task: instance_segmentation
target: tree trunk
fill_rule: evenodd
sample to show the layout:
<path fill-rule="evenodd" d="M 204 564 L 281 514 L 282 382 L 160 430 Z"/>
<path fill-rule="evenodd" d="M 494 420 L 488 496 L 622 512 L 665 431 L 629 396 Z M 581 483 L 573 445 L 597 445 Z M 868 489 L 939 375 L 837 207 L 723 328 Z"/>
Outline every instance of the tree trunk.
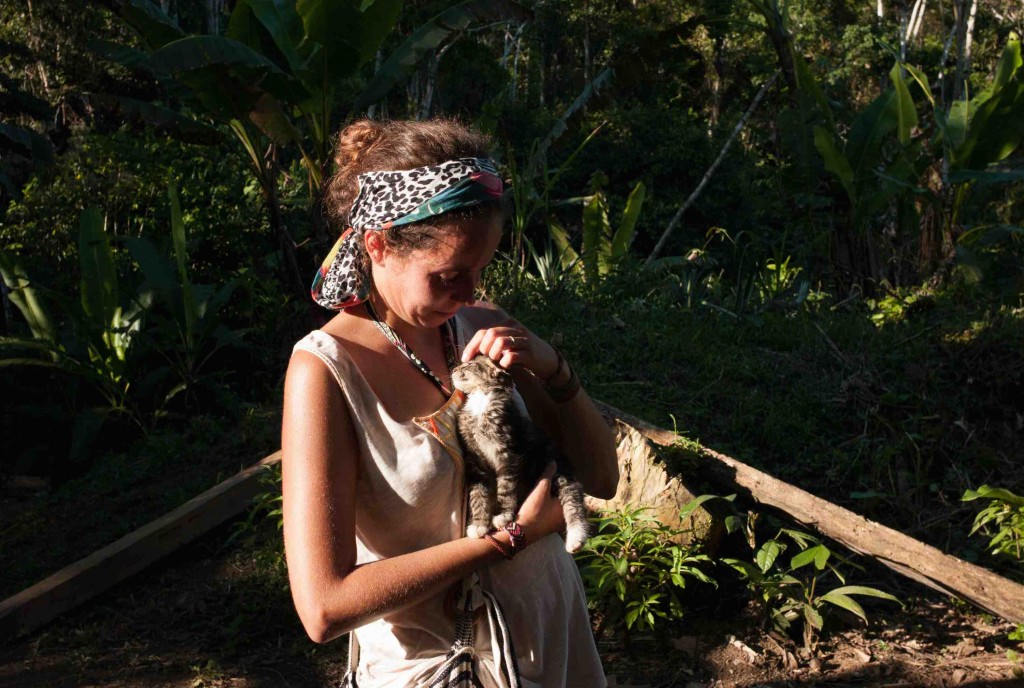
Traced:
<path fill-rule="evenodd" d="M 206 0 L 206 25 L 207 33 L 211 35 L 220 35 L 220 30 L 221 20 L 224 9 L 224 0 Z"/>
<path fill-rule="evenodd" d="M 11 330 L 11 325 L 14 321 L 13 313 L 13 309 L 11 305 L 9 294 L 9 290 L 4 280 L 0 278 L 0 301 L 2 301 L 2 313 L 3 319 L 0 323 L 0 335 L 7 336 Z"/>
<path fill-rule="evenodd" d="M 592 67 L 591 62 L 591 51 L 589 27 L 589 0 L 585 0 L 584 5 L 583 17 L 584 29 L 583 45 L 584 53 L 583 76 L 583 82 L 585 85 L 590 83 L 590 75 Z M 585 119 L 587 115 L 587 107 L 585 102 L 582 108 L 582 114 Z"/>
<path fill-rule="evenodd" d="M 374 76 L 379 73 L 383 60 L 383 53 L 381 49 L 377 49 L 375 57 Z M 375 119 L 377 114 L 377 110 L 380 104 L 376 102 L 368 105 L 366 116 L 370 119 Z"/>
<path fill-rule="evenodd" d="M 926 0 L 915 0 L 905 36 L 905 42 L 910 43 L 916 40 L 922 24 L 926 6 Z"/>
<path fill-rule="evenodd" d="M 282 215 L 276 188 L 277 174 L 277 146 L 272 143 L 267 155 L 265 177 L 267 181 L 262 190 L 268 213 L 268 217 L 271 229 L 277 239 L 281 258 L 281 275 L 283 283 L 293 290 L 295 294 L 304 300 L 309 298 L 309 290 L 299 268 L 295 243 L 288 231 Z"/>
<path fill-rule="evenodd" d="M 957 100 L 965 91 L 964 84 L 970 78 L 971 52 L 973 41 L 973 36 L 978 0 L 964 0 L 967 4 L 963 33 L 959 48 L 955 82 L 953 86 L 953 100 Z"/>

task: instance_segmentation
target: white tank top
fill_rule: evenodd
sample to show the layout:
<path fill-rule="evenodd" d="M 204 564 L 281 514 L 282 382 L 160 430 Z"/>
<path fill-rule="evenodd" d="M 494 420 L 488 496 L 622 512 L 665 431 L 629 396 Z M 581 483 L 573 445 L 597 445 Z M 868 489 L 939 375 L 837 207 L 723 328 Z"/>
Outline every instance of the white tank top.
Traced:
<path fill-rule="evenodd" d="M 358 565 L 402 554 L 464 537 L 465 493 L 461 452 L 455 434 L 455 413 L 459 402 L 455 396 L 429 417 L 400 422 L 391 418 L 339 341 L 317 329 L 298 342 L 293 349 L 313 353 L 326 364 L 341 388 L 356 430 L 359 466 L 355 520 Z M 591 632 L 581 578 L 560 537 L 553 534 L 528 547 L 513 560 L 498 563 L 480 570 L 481 585 L 500 601 L 509 627 L 524 688 L 602 688 L 607 684 Z M 361 688 L 403 688 L 423 685 L 443 661 L 455 637 L 454 619 L 444 612 L 445 594 L 441 594 L 355 630 L 361 654 L 357 681 Z M 475 646 L 482 681 L 487 688 L 497 687 L 488 623 L 477 619 Z M 458 353 L 476 330 L 470 307 L 456 316 Z"/>

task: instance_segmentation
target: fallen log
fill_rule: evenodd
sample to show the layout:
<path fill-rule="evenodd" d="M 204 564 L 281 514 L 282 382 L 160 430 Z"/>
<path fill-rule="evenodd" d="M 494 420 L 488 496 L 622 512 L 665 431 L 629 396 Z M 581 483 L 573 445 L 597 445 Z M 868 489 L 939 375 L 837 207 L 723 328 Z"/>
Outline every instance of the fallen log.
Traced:
<path fill-rule="evenodd" d="M 279 451 L 194 498 L 181 506 L 26 589 L 0 602 L 0 638 L 28 632 L 93 598 L 185 544 L 196 539 L 245 509 L 262 489 L 259 480 L 266 466 L 280 462 Z"/>
<path fill-rule="evenodd" d="M 943 593 L 969 601 L 981 608 L 1014 623 L 1024 623 L 1024 586 L 920 542 L 898 531 L 875 522 L 713 450 L 701 446 L 699 452 L 703 476 L 730 492 L 738 490 L 754 501 L 775 508 L 807 526 L 859 553 L 872 558 L 905 576 Z M 595 402 L 606 419 L 616 419 L 629 425 L 656 444 L 668 447 L 679 443 L 676 435 L 600 402 Z"/>

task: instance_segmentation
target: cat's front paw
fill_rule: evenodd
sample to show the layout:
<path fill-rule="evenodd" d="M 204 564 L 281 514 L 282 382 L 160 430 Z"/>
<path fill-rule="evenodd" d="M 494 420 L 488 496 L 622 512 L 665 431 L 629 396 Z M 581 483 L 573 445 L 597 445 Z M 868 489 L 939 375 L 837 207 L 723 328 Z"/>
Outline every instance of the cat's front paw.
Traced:
<path fill-rule="evenodd" d="M 493 516 L 492 523 L 495 529 L 500 529 L 514 520 L 514 515 L 510 512 L 503 512 Z"/>
<path fill-rule="evenodd" d="M 566 533 L 565 546 L 566 551 L 573 554 L 579 551 L 584 546 L 588 539 L 589 535 L 587 527 L 581 524 L 579 525 L 573 525 L 568 528 Z"/>
<path fill-rule="evenodd" d="M 482 538 L 488 531 L 487 525 L 482 524 L 474 524 L 476 523 L 468 525 L 466 533 L 468 537 L 474 539 Z"/>

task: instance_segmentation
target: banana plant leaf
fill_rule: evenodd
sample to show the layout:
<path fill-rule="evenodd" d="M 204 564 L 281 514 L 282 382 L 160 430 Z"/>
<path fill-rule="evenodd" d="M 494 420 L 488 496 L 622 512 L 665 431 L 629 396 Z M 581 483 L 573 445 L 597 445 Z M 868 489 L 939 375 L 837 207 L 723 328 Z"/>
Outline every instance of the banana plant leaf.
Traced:
<path fill-rule="evenodd" d="M 166 107 L 149 102 L 126 97 L 92 93 L 87 93 L 82 96 L 90 103 L 97 107 L 110 109 L 119 113 L 124 117 L 131 120 L 140 121 L 158 130 L 179 140 L 200 145 L 215 145 L 224 139 L 222 132 L 213 127 Z"/>
<path fill-rule="evenodd" d="M 93 321 L 106 325 L 114 321 L 119 308 L 118 277 L 109 240 L 103 226 L 103 221 L 98 208 L 94 207 L 85 210 L 80 219 L 80 233 L 79 246 L 81 274 L 81 303 L 84 313 Z"/>
<path fill-rule="evenodd" d="M 817 149 L 825 162 L 826 169 L 834 174 L 841 183 L 852 203 L 856 205 L 857 196 L 853 181 L 853 173 L 849 162 L 846 157 L 836 146 L 831 134 L 820 126 L 815 126 L 814 131 L 814 141 Z"/>
<path fill-rule="evenodd" d="M 465 0 L 434 17 L 418 29 L 397 49 L 386 60 L 366 88 L 356 99 L 352 109 L 359 111 L 380 100 L 397 84 L 407 79 L 425 54 L 439 45 L 452 34 L 465 29 L 472 24 L 510 20 L 520 22 L 527 21 L 531 16 L 531 12 L 520 4 L 509 0 Z"/>
<path fill-rule="evenodd" d="M 8 294 L 11 301 L 20 311 L 28 324 L 34 338 L 51 342 L 55 341 L 55 332 L 52 319 L 38 296 L 22 266 L 13 255 L 0 251 L 0 279 L 3 279 L 9 291 Z"/>
<path fill-rule="evenodd" d="M 882 140 L 899 127 L 897 108 L 897 95 L 894 89 L 887 89 L 861 111 L 853 123 L 845 148 L 845 152 L 851 171 L 851 180 L 863 180 L 872 176 L 874 171 L 882 162 Z"/>
<path fill-rule="evenodd" d="M 304 83 L 319 84 L 321 92 L 327 92 L 342 79 L 350 76 L 363 64 L 372 58 L 398 19 L 403 4 L 400 0 L 297 0 L 296 9 L 302 20 L 306 39 L 311 45 L 302 68 Z"/>
<path fill-rule="evenodd" d="M 637 224 L 645 197 L 646 189 L 642 182 L 638 182 L 628 197 L 621 221 L 611 240 L 611 257 L 617 259 L 626 255 L 634 237 Z"/>
<path fill-rule="evenodd" d="M 5 74 L 0 73 L 0 109 L 9 117 L 18 113 L 26 114 L 38 120 L 49 120 L 52 116 L 53 108 L 45 101 L 33 95 L 22 90 L 15 81 Z"/>
<path fill-rule="evenodd" d="M 300 82 L 279 68 L 274 62 L 239 42 L 228 38 L 205 35 L 187 37 L 169 44 L 151 54 L 144 63 L 147 68 L 171 73 L 192 89 L 194 95 L 211 113 L 223 120 L 244 119 L 256 103 L 265 93 L 287 103 L 302 102 L 310 95 Z"/>
<path fill-rule="evenodd" d="M 261 23 L 257 18 L 247 0 L 239 0 L 229 17 L 227 25 L 224 33 L 225 37 L 235 40 L 258 52 L 261 50 L 261 37 L 264 29 Z"/>
<path fill-rule="evenodd" d="M 917 126 L 918 122 L 915 106 L 908 87 L 902 73 L 902 66 L 897 62 L 890 71 L 889 75 L 894 87 L 896 112 L 898 125 L 897 130 L 899 142 L 903 145 L 909 144 L 912 129 Z"/>
<path fill-rule="evenodd" d="M 185 36 L 185 34 L 173 19 L 168 16 L 161 8 L 148 0 L 106 0 L 105 4 L 109 7 L 127 23 L 134 28 L 139 37 L 146 43 L 147 47 L 154 50 Z"/>
<path fill-rule="evenodd" d="M 292 74 L 298 75 L 313 46 L 306 40 L 305 26 L 293 0 L 240 0 L 232 14 L 231 20 L 237 12 L 240 16 L 235 29 L 247 28 L 252 31 L 251 23 L 248 27 L 244 17 L 251 17 L 266 29 L 278 50 L 285 59 Z M 241 41 L 258 52 L 258 37 L 255 43 L 250 43 L 251 37 Z M 336 31 L 338 35 L 346 31 Z"/>

